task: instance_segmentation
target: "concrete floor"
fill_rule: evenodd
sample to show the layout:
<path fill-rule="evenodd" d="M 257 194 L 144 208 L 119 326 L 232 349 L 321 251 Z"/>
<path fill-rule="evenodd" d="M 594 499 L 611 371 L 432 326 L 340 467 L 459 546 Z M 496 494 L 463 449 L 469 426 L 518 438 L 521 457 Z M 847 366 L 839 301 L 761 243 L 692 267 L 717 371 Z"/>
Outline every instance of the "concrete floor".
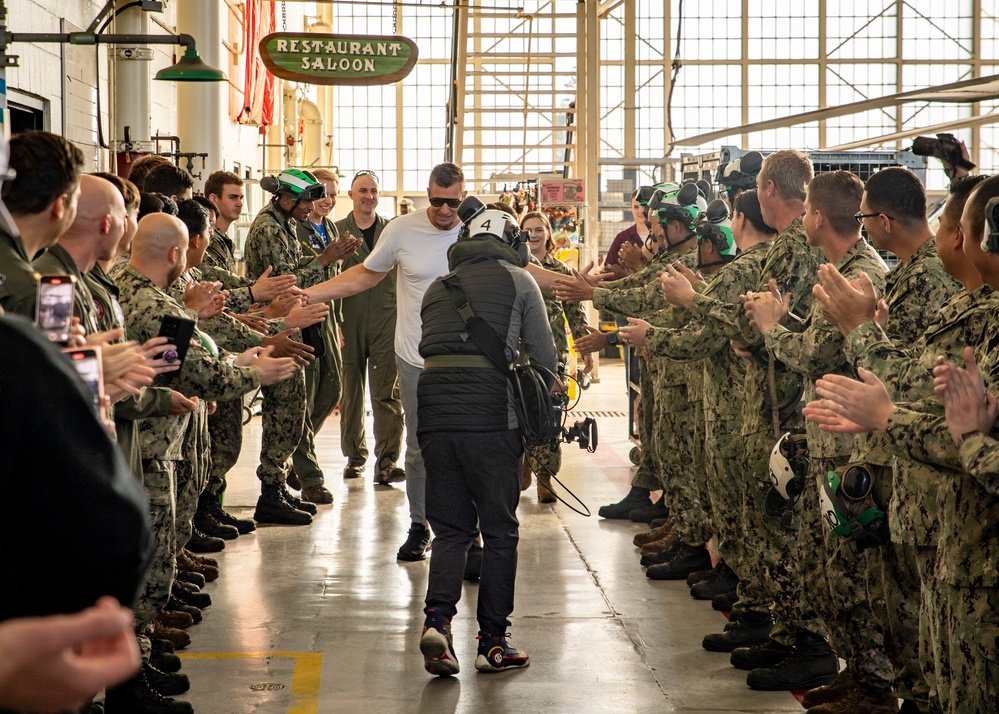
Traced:
<path fill-rule="evenodd" d="M 593 518 L 580 517 L 561 504 L 539 505 L 533 488 L 522 495 L 517 607 L 512 617 L 512 642 L 532 655 L 530 668 L 487 676 L 474 672 L 476 584 L 467 584 L 452 628 L 462 672 L 455 678 L 435 678 L 425 673 L 418 647 L 428 562 L 400 563 L 394 557 L 409 528 L 405 487 L 373 486 L 371 468 L 363 479 L 343 481 L 337 417 L 329 420 L 319 438 L 319 451 L 336 503 L 322 507 L 310 527 L 265 526 L 232 542 L 218 555 L 223 577 L 205 588 L 215 601 L 192 631 L 193 644 L 181 654 L 193 688 L 184 696 L 200 714 L 452 713 L 465 712 L 801 712 L 801 705 L 788 693 L 755 693 L 745 685 L 745 674 L 728 665 L 728 655 L 707 652 L 699 646 L 703 634 L 721 630 L 726 620 L 707 603 L 692 600 L 684 583 L 649 582 L 640 566 L 631 538 L 646 526 L 596 518 L 598 506 L 619 500 L 628 489 L 632 468 L 628 458 L 627 419 L 599 417 L 601 443 L 595 455 L 565 445 L 562 478 L 594 511 Z M 259 417 L 247 427 L 242 459 L 230 477 L 226 508 L 249 518 L 259 490 L 254 472 L 259 446 Z M 578 410 L 627 412 L 621 364 L 604 362 L 601 382 L 584 392 Z"/>

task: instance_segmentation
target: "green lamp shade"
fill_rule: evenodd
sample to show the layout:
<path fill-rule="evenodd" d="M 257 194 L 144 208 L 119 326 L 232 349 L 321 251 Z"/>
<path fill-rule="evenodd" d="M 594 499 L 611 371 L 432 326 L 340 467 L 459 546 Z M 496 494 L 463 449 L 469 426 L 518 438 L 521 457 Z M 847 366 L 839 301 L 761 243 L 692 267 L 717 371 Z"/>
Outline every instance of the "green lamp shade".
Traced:
<path fill-rule="evenodd" d="M 193 49 L 187 49 L 179 61 L 175 64 L 159 71 L 155 76 L 155 80 L 170 81 L 209 82 L 226 81 L 228 77 L 221 71 L 209 66 L 202 61 L 197 51 Z"/>

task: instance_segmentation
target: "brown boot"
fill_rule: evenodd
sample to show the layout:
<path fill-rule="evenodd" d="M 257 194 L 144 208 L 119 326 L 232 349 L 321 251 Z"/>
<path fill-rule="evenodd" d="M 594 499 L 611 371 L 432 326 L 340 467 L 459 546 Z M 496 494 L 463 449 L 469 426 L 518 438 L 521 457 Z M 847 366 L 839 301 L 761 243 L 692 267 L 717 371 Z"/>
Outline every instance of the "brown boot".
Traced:
<path fill-rule="evenodd" d="M 660 540 L 674 530 L 672 522 L 667 522 L 666 524 L 657 528 L 635 535 L 632 541 L 637 548 Z"/>
<path fill-rule="evenodd" d="M 213 567 L 218 568 L 219 564 L 216 559 L 205 555 L 195 553 L 186 548 L 182 551 L 193 560 L 198 563 L 204 564 Z"/>
<path fill-rule="evenodd" d="M 307 487 L 302 490 L 302 500 L 312 503 L 319 504 L 329 504 L 333 503 L 333 497 L 330 491 L 321 483 L 316 485 Z"/>
<path fill-rule="evenodd" d="M 531 486 L 532 480 L 532 471 L 530 466 L 529 459 L 525 456 L 522 461 L 521 474 L 521 491 L 526 491 Z"/>
<path fill-rule="evenodd" d="M 812 689 L 806 692 L 802 699 L 802 706 L 807 709 L 823 704 L 836 701 L 846 695 L 846 693 L 858 687 L 848 667 L 840 672 L 836 679 L 832 683 Z"/>
<path fill-rule="evenodd" d="M 163 626 L 159 622 L 154 620 L 152 628 L 151 636 L 156 639 L 165 640 L 171 643 L 175 649 L 183 649 L 190 645 L 191 641 L 190 635 L 184 631 L 179 629 Z"/>
<path fill-rule="evenodd" d="M 554 491 L 542 484 L 541 479 L 538 477 L 537 490 L 538 499 L 539 503 L 553 503 L 558 500 Z"/>
<path fill-rule="evenodd" d="M 899 710 L 898 699 L 890 690 L 868 690 L 855 684 L 853 688 L 845 691 L 841 697 L 835 700 L 809 708 L 805 714 L 897 714 Z"/>
<path fill-rule="evenodd" d="M 677 541 L 678 537 L 676 531 L 672 531 L 659 540 L 641 547 L 640 552 L 641 555 L 654 555 L 668 550 Z"/>
<path fill-rule="evenodd" d="M 209 565 L 202 561 L 208 559 L 201 559 L 194 557 L 189 551 L 182 549 L 178 554 L 176 560 L 178 569 L 184 571 L 200 573 L 207 582 L 212 582 L 218 579 L 219 575 L 219 567 Z"/>
<path fill-rule="evenodd" d="M 157 616 L 156 621 L 160 624 L 167 628 L 186 629 L 192 626 L 194 622 L 192 615 L 187 613 L 173 610 L 163 610 Z"/>

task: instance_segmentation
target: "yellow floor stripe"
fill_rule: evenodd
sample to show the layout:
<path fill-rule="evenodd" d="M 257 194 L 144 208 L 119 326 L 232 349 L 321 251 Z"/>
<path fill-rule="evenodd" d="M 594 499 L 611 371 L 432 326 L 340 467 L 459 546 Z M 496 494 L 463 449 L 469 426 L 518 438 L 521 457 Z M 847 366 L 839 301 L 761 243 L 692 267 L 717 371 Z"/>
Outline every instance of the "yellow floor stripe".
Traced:
<path fill-rule="evenodd" d="M 179 654 L 182 659 L 237 659 L 290 658 L 294 660 L 291 688 L 292 706 L 287 710 L 287 714 L 318 714 L 318 706 L 323 656 L 321 652 L 263 652 L 261 653 L 221 653 Z"/>

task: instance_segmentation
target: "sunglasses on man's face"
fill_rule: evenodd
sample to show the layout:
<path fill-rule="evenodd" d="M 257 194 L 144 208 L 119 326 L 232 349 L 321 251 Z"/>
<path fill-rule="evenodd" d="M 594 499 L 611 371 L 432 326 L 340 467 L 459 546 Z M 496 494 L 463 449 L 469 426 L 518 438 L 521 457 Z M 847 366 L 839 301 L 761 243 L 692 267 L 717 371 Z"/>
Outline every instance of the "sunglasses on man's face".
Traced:
<path fill-rule="evenodd" d="M 449 207 L 453 209 L 457 209 L 461 203 L 462 199 L 458 198 L 430 197 L 429 201 L 432 206 L 436 208 L 439 208 L 446 204 Z"/>

